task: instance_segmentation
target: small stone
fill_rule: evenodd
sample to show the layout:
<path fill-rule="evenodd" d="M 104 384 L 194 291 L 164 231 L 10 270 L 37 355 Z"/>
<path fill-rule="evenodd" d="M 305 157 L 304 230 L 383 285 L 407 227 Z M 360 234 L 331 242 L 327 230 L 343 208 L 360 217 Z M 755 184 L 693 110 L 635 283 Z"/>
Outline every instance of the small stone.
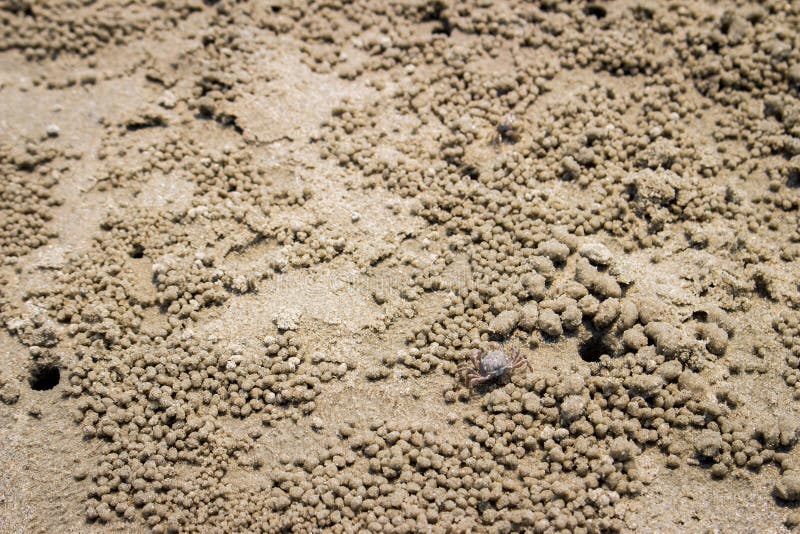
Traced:
<path fill-rule="evenodd" d="M 680 457 L 674 454 L 671 454 L 667 457 L 666 462 L 666 466 L 671 469 L 675 469 L 679 467 L 680 467 L 681 464 Z"/>
<path fill-rule="evenodd" d="M 531 392 L 527 392 L 523 397 L 523 406 L 524 410 L 530 413 L 535 414 L 539 412 L 541 408 L 541 402 L 539 396 Z"/>
<path fill-rule="evenodd" d="M 509 335 L 517 325 L 521 316 L 517 311 L 505 310 L 492 319 L 489 325 L 490 331 L 500 336 L 505 337 Z"/>
<path fill-rule="evenodd" d="M 659 375 L 639 374 L 627 378 L 624 383 L 626 388 L 630 391 L 631 395 L 636 396 L 640 396 L 646 399 L 653 397 L 660 390 L 664 383 L 664 381 Z"/>
<path fill-rule="evenodd" d="M 177 98 L 175 94 L 169 90 L 165 90 L 160 97 L 158 101 L 158 104 L 167 109 L 173 109 L 177 104 Z"/>
<path fill-rule="evenodd" d="M 323 420 L 319 417 L 313 417 L 310 423 L 311 427 L 314 431 L 318 431 L 324 428 L 324 424 Z"/>
<path fill-rule="evenodd" d="M 723 441 L 719 432 L 707 429 L 702 431 L 701 435 L 697 439 L 695 443 L 695 450 L 701 457 L 708 458 L 714 458 L 720 453 L 723 445 Z"/>
<path fill-rule="evenodd" d="M 594 324 L 599 328 L 606 328 L 612 324 L 616 320 L 619 315 L 620 309 L 620 303 L 618 299 L 614 298 L 607 298 L 601 302 L 594 317 Z"/>
<path fill-rule="evenodd" d="M 777 497 L 785 501 L 794 502 L 800 501 L 800 472 L 794 471 L 786 471 L 775 485 L 772 493 Z"/>
<path fill-rule="evenodd" d="M 639 450 L 637 446 L 626 438 L 622 436 L 619 436 L 612 441 L 609 452 L 610 456 L 616 461 L 623 462 L 630 460 L 634 455 L 638 454 Z"/>
<path fill-rule="evenodd" d="M 586 406 L 586 399 L 580 395 L 569 395 L 563 400 L 561 407 L 561 417 L 564 424 L 568 425 L 580 418 L 583 414 Z"/>
<path fill-rule="evenodd" d="M 683 370 L 681 363 L 676 360 L 670 360 L 661 364 L 655 371 L 657 375 L 661 377 L 666 381 L 671 382 L 677 380 Z"/>
<path fill-rule="evenodd" d="M 361 218 L 361 214 L 358 212 L 352 212 L 351 215 L 351 222 L 353 223 L 357 223 Z"/>
<path fill-rule="evenodd" d="M 564 263 L 569 255 L 570 251 L 567 245 L 554 239 L 550 239 L 539 244 L 536 253 L 543 256 L 547 257 L 556 264 Z"/>
<path fill-rule="evenodd" d="M 636 351 L 648 345 L 648 338 L 644 333 L 642 327 L 637 325 L 637 327 L 631 328 L 623 332 L 622 341 L 624 346 L 631 351 Z"/>
<path fill-rule="evenodd" d="M 724 354 L 728 344 L 728 333 L 722 328 L 715 324 L 705 323 L 697 326 L 697 335 L 706 342 L 706 347 L 709 352 L 715 355 L 720 356 Z"/>
<path fill-rule="evenodd" d="M 215 114 L 216 108 L 216 104 L 213 99 L 207 96 L 203 96 L 198 100 L 197 105 L 199 111 L 201 115 L 207 117 L 211 117 Z"/>
<path fill-rule="evenodd" d="M 372 293 L 373 300 L 379 305 L 383 304 L 387 301 L 387 297 L 385 293 L 382 289 L 375 289 Z"/>
<path fill-rule="evenodd" d="M 521 277 L 521 282 L 523 286 L 527 291 L 528 295 L 536 301 L 540 301 L 545 298 L 546 290 L 546 278 L 541 274 L 537 272 L 532 272 L 526 274 Z"/>
<path fill-rule="evenodd" d="M 278 312 L 273 319 L 276 325 L 279 330 L 295 330 L 298 326 L 298 322 L 302 313 L 296 309 L 285 309 Z"/>
<path fill-rule="evenodd" d="M 712 466 L 711 470 L 711 474 L 713 478 L 717 479 L 721 479 L 726 477 L 729 471 L 728 466 L 723 463 L 717 463 Z"/>
<path fill-rule="evenodd" d="M 58 137 L 60 134 L 60 129 L 58 125 L 54 124 L 51 124 L 46 127 L 46 133 L 48 137 Z"/>
<path fill-rule="evenodd" d="M 518 325 L 519 328 L 527 332 L 531 332 L 536 326 L 538 319 L 539 312 L 538 311 L 538 304 L 534 301 L 530 301 L 523 306 L 521 310 Z"/>
<path fill-rule="evenodd" d="M 0 386 L 0 401 L 8 405 L 15 404 L 19 400 L 21 392 L 19 385 L 15 382 L 10 382 L 10 381 Z"/>
<path fill-rule="evenodd" d="M 628 299 L 621 302 L 620 313 L 617 324 L 620 329 L 624 331 L 634 327 L 638 321 L 638 308 L 635 303 Z"/>
<path fill-rule="evenodd" d="M 551 309 L 548 308 L 541 311 L 538 322 L 539 329 L 545 334 L 552 337 L 560 337 L 563 333 L 563 329 L 560 317 Z"/>
<path fill-rule="evenodd" d="M 590 261 L 593 265 L 605 266 L 609 265 L 613 259 L 613 255 L 609 249 L 604 245 L 599 243 L 587 243 L 582 245 L 578 250 L 579 254 Z"/>
<path fill-rule="evenodd" d="M 561 314 L 561 317 L 563 328 L 568 331 L 573 331 L 577 329 L 581 326 L 583 316 L 577 304 L 569 304 Z"/>

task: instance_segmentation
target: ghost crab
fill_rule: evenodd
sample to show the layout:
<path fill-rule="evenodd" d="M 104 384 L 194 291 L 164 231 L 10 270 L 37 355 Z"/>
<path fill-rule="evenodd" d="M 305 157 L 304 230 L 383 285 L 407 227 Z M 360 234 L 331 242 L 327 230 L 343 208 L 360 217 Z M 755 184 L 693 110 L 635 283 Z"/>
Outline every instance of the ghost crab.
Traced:
<path fill-rule="evenodd" d="M 476 349 L 471 356 L 469 363 L 465 363 L 458 367 L 458 371 L 470 388 L 474 387 L 497 378 L 518 368 L 523 367 L 530 369 L 530 362 L 521 355 L 517 349 L 512 349 L 507 356 L 499 343 L 493 343 L 487 353 Z"/>
<path fill-rule="evenodd" d="M 496 125 L 494 135 L 491 137 L 490 144 L 496 147 L 505 144 L 513 144 L 519 141 L 521 136 L 521 126 L 516 116 L 512 114 L 508 114 Z"/>

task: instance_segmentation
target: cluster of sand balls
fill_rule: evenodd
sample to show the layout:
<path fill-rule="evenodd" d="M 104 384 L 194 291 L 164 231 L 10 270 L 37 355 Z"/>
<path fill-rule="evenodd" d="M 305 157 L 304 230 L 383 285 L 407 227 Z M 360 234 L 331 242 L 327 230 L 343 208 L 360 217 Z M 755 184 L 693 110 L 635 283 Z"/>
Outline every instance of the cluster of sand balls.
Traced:
<path fill-rule="evenodd" d="M 794 389 L 794 399 L 800 399 L 800 318 L 797 312 L 789 312 L 787 311 L 773 321 L 773 327 L 780 336 L 783 345 L 790 352 L 786 357 L 786 362 L 787 368 L 783 370 L 783 376 L 787 385 Z"/>
<path fill-rule="evenodd" d="M 179 21 L 202 8 L 202 4 L 167 1 L 151 8 L 129 9 L 125 6 L 109 5 L 88 14 L 73 5 L 56 2 L 39 2 L 21 0 L 7 3 L 0 12 L 0 23 L 4 31 L 0 35 L 0 50 L 20 50 L 29 61 L 50 59 L 64 53 L 88 56 L 109 45 L 121 45 L 154 30 L 162 30 L 172 27 Z"/>
<path fill-rule="evenodd" d="M 214 506 L 218 494 L 214 489 L 228 470 L 238 466 L 252 467 L 259 464 L 248 452 L 261 433 L 257 428 L 248 435 L 236 436 L 225 430 L 219 419 L 226 416 L 244 418 L 260 413 L 264 427 L 286 418 L 298 420 L 316 410 L 315 401 L 323 384 L 343 377 L 348 371 L 347 364 L 323 353 L 306 358 L 296 337 L 290 330 L 265 338 L 260 348 L 233 346 L 221 349 L 216 339 L 197 339 L 188 333 L 151 337 L 126 350 L 111 353 L 96 349 L 80 349 L 78 363 L 72 367 L 66 392 L 79 399 L 74 417 L 87 438 L 98 438 L 107 442 L 96 467 L 75 475 L 80 478 L 89 477 L 92 483 L 87 514 L 89 518 L 110 521 L 119 517 L 131 519 L 141 515 L 156 532 L 202 525 L 204 512 L 195 513 Z M 190 466 L 198 472 L 188 479 L 177 475 L 179 466 Z"/>
<path fill-rule="evenodd" d="M 44 143 L 29 142 L 23 147 L 15 150 L 8 146 L 0 146 L 0 172 L 4 176 L 0 188 L 0 247 L 0 251 L 7 262 L 47 243 L 58 234 L 46 224 L 52 219 L 52 210 L 61 204 L 61 200 L 53 196 L 52 189 L 58 183 L 64 166 L 54 160 L 63 158 L 63 152 Z"/>
<path fill-rule="evenodd" d="M 21 389 L 18 381 L 7 373 L 0 373 L 0 402 L 10 405 L 15 403 L 19 400 Z M 5 315 L 7 311 L 8 301 L 3 289 L 8 281 L 6 276 L 0 274 L 0 324 L 5 325 Z"/>
<path fill-rule="evenodd" d="M 102 340 L 105 346 L 126 348 L 136 343 L 145 309 L 155 308 L 168 315 L 168 332 L 179 326 L 183 319 L 197 320 L 199 310 L 224 303 L 231 294 L 252 292 L 260 279 L 291 268 L 301 268 L 329 261 L 345 251 L 345 241 L 334 232 L 297 221 L 275 225 L 268 216 L 276 211 L 301 206 L 312 196 L 309 190 L 295 191 L 283 186 L 273 186 L 270 178 L 251 164 L 250 152 L 230 146 L 218 151 L 202 150 L 190 141 L 182 142 L 174 138 L 142 152 L 146 161 L 137 172 L 147 179 L 155 174 L 180 169 L 194 180 L 190 206 L 155 211 L 127 204 L 107 214 L 101 223 L 102 237 L 88 253 L 69 257 L 68 267 L 59 273 L 56 287 L 31 291 L 25 298 L 35 300 L 51 310 L 59 322 L 69 324 L 69 333 L 82 345 Z M 223 267 L 220 260 L 232 252 L 239 252 L 264 239 L 272 240 L 285 249 L 282 261 L 272 262 L 266 271 L 244 273 Z M 223 243 L 203 241 L 194 246 L 189 228 L 200 223 L 224 225 L 231 230 Z M 154 294 L 136 287 L 135 270 L 142 260 L 150 265 Z M 142 178 L 114 184 L 140 192 Z M 243 202 L 219 202 L 238 199 Z"/>
<path fill-rule="evenodd" d="M 402 425 L 378 421 L 360 430 L 347 423 L 339 427 L 338 436 L 323 440 L 323 451 L 297 458 L 288 453 L 279 455 L 279 468 L 257 488 L 228 500 L 229 519 L 222 520 L 221 527 L 272 531 L 292 527 L 346 532 L 360 527 L 373 531 L 399 532 L 441 528 L 471 530 L 488 527 L 497 532 L 566 530 L 583 532 L 624 530 L 622 496 L 640 494 L 647 479 L 635 461 L 640 448 L 664 434 L 663 409 L 636 406 L 637 418 L 604 418 L 598 405 L 604 397 L 624 410 L 623 399 L 609 390 L 607 380 L 589 378 L 591 390 L 597 391 L 594 402 L 578 399 L 574 392 L 582 390 L 585 377 L 577 376 L 570 384 L 559 384 L 559 379 L 539 380 L 535 386 L 507 394 L 498 390 L 484 405 L 487 412 L 471 416 L 469 436 L 444 436 L 420 424 Z M 796 489 L 789 455 L 772 451 L 791 443 L 790 433 L 758 434 L 765 444 L 723 420 L 722 432 L 709 430 L 699 436 L 693 454 L 706 459 L 745 455 L 754 465 L 769 457 L 787 467 L 787 473 L 776 486 L 776 493 L 787 497 Z M 643 428 L 632 422 L 650 416 L 657 429 Z M 727 469 L 722 462 L 712 466 L 712 473 L 723 477 Z M 669 446 L 673 456 L 690 453 L 676 444 Z M 202 518 L 210 517 L 209 507 L 202 504 L 198 511 Z"/>
<path fill-rule="evenodd" d="M 200 36 L 204 58 L 200 68 L 196 70 L 190 94 L 182 96 L 190 108 L 203 120 L 213 120 L 224 128 L 228 128 L 239 134 L 244 133 L 236 111 L 232 110 L 230 104 L 245 92 L 253 90 L 248 86 L 255 80 L 252 73 L 257 67 L 257 61 L 251 57 L 262 45 L 271 46 L 269 39 L 259 42 L 260 35 L 241 30 L 244 26 L 253 24 L 258 27 L 264 27 L 273 13 L 281 10 L 284 6 L 274 6 L 269 9 L 263 6 L 225 2 L 217 4 L 206 11 L 208 23 Z M 167 79 L 175 76 L 168 73 Z"/>
<path fill-rule="evenodd" d="M 168 174 L 173 171 L 182 169 L 189 164 L 188 158 L 196 156 L 198 150 L 192 138 L 182 138 L 174 133 L 161 142 L 142 144 L 135 148 L 130 145 L 134 142 L 123 130 L 109 126 L 107 135 L 103 137 L 96 154 L 99 160 L 106 162 L 106 168 L 98 174 L 93 187 L 100 191 L 105 191 L 110 188 L 124 187 L 136 194 L 140 193 L 143 185 L 156 173 Z M 138 164 L 129 161 L 119 164 L 115 158 L 121 159 L 132 154 L 139 160 Z"/>
<path fill-rule="evenodd" d="M 592 529 L 621 530 L 623 526 L 615 508 L 621 495 L 596 481 L 564 481 L 558 472 L 548 472 L 547 464 L 531 459 L 519 465 L 528 452 L 522 442 L 505 445 L 482 430 L 465 439 L 451 439 L 418 424 L 406 426 L 377 421 L 363 431 L 344 424 L 338 429 L 339 439 L 328 440 L 320 454 L 303 458 L 284 457 L 286 467 L 267 487 L 247 495 L 242 501 L 256 504 L 255 509 L 262 511 L 247 519 L 245 526 L 263 525 L 266 530 L 294 527 L 331 529 L 340 533 L 363 527 L 370 531 L 400 532 L 443 528 L 462 530 L 478 529 L 487 524 L 500 533 L 519 529 L 541 532 L 553 527 L 580 531 Z M 609 476 L 618 470 L 611 457 L 597 450 L 597 470 Z M 501 431 L 521 433 L 527 420 L 521 420 L 517 432 L 511 422 Z M 614 455 L 623 459 L 625 452 L 614 449 Z M 563 436 L 552 435 L 546 439 L 562 441 Z"/>
<path fill-rule="evenodd" d="M 20 383 L 12 377 L 5 374 L 0 375 L 0 402 L 9 405 L 15 404 L 20 399 L 21 390 Z"/>
<path fill-rule="evenodd" d="M 173 139 L 145 151 L 141 178 L 114 184 L 136 193 L 151 175 L 182 167 L 194 181 L 190 205 L 153 210 L 125 204 L 105 216 L 91 250 L 67 256 L 53 286 L 31 289 L 22 298 L 50 312 L 34 316 L 4 304 L 3 317 L 7 329 L 27 346 L 36 361 L 47 359 L 46 348 L 67 343 L 74 348 L 78 362 L 70 365 L 65 392 L 79 399 L 75 420 L 87 438 L 106 442 L 95 465 L 75 475 L 91 481 L 87 518 L 100 521 L 143 520 L 159 532 L 202 523 L 192 512 L 197 506 L 214 505 L 224 473 L 235 466 L 253 468 L 253 458 L 247 454 L 258 435 L 234 435 L 224 430 L 219 418 L 230 416 L 245 419 L 259 413 L 259 427 L 277 424 L 286 419 L 298 422 L 316 411 L 316 399 L 327 383 L 344 378 L 350 367 L 335 355 L 304 352 L 299 339 L 290 329 L 262 339 L 262 348 L 220 347 L 215 339 L 197 340 L 185 331 L 203 308 L 222 304 L 233 295 L 253 290 L 266 272 L 245 276 L 220 264 L 219 257 L 242 250 L 262 239 L 272 239 L 285 250 L 286 263 L 268 267 L 280 271 L 330 260 L 345 251 L 345 240 L 321 226 L 296 221 L 274 226 L 266 215 L 296 208 L 311 198 L 311 193 L 272 185 L 271 180 L 249 164 L 250 154 L 234 147 L 219 151 L 203 151 L 194 144 Z M 232 229 L 221 251 L 197 252 L 189 227 L 213 222 Z M 15 403 L 21 393 L 18 381 L 4 375 L 1 386 L 3 402 Z M 200 474 L 184 483 L 172 482 L 182 465 L 195 467 Z M 156 326 L 144 320 L 154 312 L 167 319 Z M 248 202 L 217 204 L 217 199 L 248 198 Z M 139 280 L 142 267 L 147 271 L 147 289 Z"/>
<path fill-rule="evenodd" d="M 27 374 L 27 385 L 33 389 L 44 390 L 53 388 L 60 381 L 60 357 L 55 348 L 63 338 L 62 332 L 56 323 L 45 314 L 37 312 L 20 314 L 4 291 L 0 289 L 0 323 L 8 333 L 14 336 L 27 347 L 30 358 L 25 367 L 17 369 L 10 368 L 0 371 L 0 402 L 10 405 L 15 404 L 23 393 L 24 374 Z M 0 273 L 0 288 L 11 287 L 10 277 Z M 36 416 L 42 413 L 39 406 L 30 407 L 29 415 Z"/>
<path fill-rule="evenodd" d="M 454 290 L 442 318 L 408 333 L 409 352 L 384 364 L 402 363 L 424 374 L 440 368 L 455 376 L 456 364 L 491 340 L 519 340 L 533 346 L 569 335 L 578 337 L 581 356 L 590 364 L 591 376 L 570 395 L 550 395 L 546 405 L 531 400 L 538 417 L 569 436 L 630 440 L 629 459 L 651 445 L 662 449 L 671 468 L 691 460 L 710 467 L 712 476 L 724 477 L 737 466 L 754 469 L 771 460 L 790 472 L 790 459 L 782 450 L 796 443 L 796 429 L 778 425 L 747 432 L 731 413 L 742 401 L 726 384 L 708 385 L 700 374 L 724 355 L 735 329 L 724 310 L 705 307 L 682 325 L 670 318 L 668 309 L 645 295 L 636 296 L 636 277 L 615 265 L 609 248 L 579 237 L 604 232 L 617 237 L 625 250 L 662 246 L 679 227 L 693 247 L 719 253 L 721 248 L 702 228 L 706 223 L 745 224 L 776 239 L 793 219 L 770 216 L 774 209 L 797 212 L 790 162 L 777 165 L 767 157 L 776 153 L 794 157 L 791 135 L 778 134 L 756 155 L 739 136 L 714 153 L 702 148 L 702 134 L 713 138 L 718 132 L 688 133 L 681 123 L 704 116 L 709 104 L 698 105 L 697 91 L 713 95 L 719 105 L 731 109 L 739 101 L 729 99 L 730 88 L 699 83 L 695 89 L 685 80 L 697 77 L 697 63 L 661 62 L 653 45 L 619 41 L 620 34 L 590 43 L 578 35 L 581 23 L 606 17 L 605 12 L 573 10 L 560 30 L 577 38 L 542 40 L 561 54 L 562 66 L 587 65 L 619 75 L 649 73 L 641 88 L 623 91 L 598 81 L 575 91 L 574 99 L 549 99 L 532 124 L 520 120 L 519 132 L 494 157 L 481 145 L 527 97 L 514 89 L 534 86 L 539 94 L 553 91 L 555 71 L 543 61 L 539 73 L 521 70 L 510 82 L 490 78 L 495 73 L 470 70 L 468 60 L 481 58 L 481 51 L 461 49 L 438 61 L 439 68 L 409 87 L 392 88 L 390 103 L 398 114 L 411 111 L 439 144 L 435 150 L 410 143 L 393 143 L 380 119 L 388 103 L 386 97 L 337 108 L 320 133 L 323 155 L 347 168 L 381 180 L 389 190 L 420 201 L 419 215 L 447 232 L 450 250 L 443 253 L 443 263 L 452 265 L 460 255 L 469 258 L 473 278 Z M 736 112 L 759 135 L 783 121 L 784 100 L 796 106 L 796 99 L 788 95 L 769 99 L 763 110 Z M 794 240 L 771 249 L 745 239 L 740 250 L 720 252 L 733 262 L 774 261 L 791 257 Z M 775 302 L 792 303 L 797 295 L 782 293 L 769 268 L 753 271 L 754 284 L 742 284 L 755 299 L 764 294 Z M 518 407 L 531 385 L 525 384 L 521 391 L 509 386 L 495 390 L 484 411 L 505 413 L 507 403 Z M 738 186 L 741 174 L 755 171 L 774 176 L 767 187 L 749 198 Z M 423 67 L 430 42 L 406 44 L 421 54 L 403 53 L 407 66 Z M 664 28 L 682 26 L 697 16 L 689 11 L 668 22 L 666 12 L 650 13 Z M 712 291 L 730 309 L 747 310 L 745 303 L 718 288 Z M 677 436 L 676 429 L 701 429 L 695 448 Z M 645 41 L 636 11 L 624 14 L 624 23 L 638 27 L 631 34 Z M 455 389 L 444 392 L 447 401 L 468 401 L 467 391 Z M 779 76 L 768 83 L 774 91 L 785 91 L 791 81 Z M 450 11 L 437 14 L 455 28 L 465 27 Z M 414 280 L 417 290 L 432 290 L 438 282 Z M 547 192 L 553 181 L 559 182 L 565 198 Z M 642 491 L 635 476 L 619 486 Z M 389 374 L 375 370 L 369 376 L 377 380 Z M 376 51 L 393 58 L 390 46 Z M 793 492 L 775 489 L 783 500 Z M 401 291 L 413 301 L 416 290 Z M 749 20 L 759 32 L 759 16 Z M 570 387 L 557 379 L 551 387 Z M 381 150 L 391 142 L 394 154 Z M 670 41 L 683 54 L 687 49 Z"/>

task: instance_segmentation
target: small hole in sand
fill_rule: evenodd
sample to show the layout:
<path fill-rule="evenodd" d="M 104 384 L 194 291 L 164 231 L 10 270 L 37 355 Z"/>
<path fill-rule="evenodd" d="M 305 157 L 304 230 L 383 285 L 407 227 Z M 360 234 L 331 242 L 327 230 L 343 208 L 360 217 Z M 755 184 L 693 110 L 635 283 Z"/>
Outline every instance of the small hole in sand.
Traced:
<path fill-rule="evenodd" d="M 129 253 L 130 258 L 138 259 L 142 258 L 144 254 L 144 249 L 142 245 L 137 243 L 135 243 Z"/>
<path fill-rule="evenodd" d="M 594 336 L 589 339 L 581 343 L 579 347 L 579 354 L 582 359 L 587 362 L 597 362 L 604 353 L 604 346 L 599 336 Z"/>
<path fill-rule="evenodd" d="M 50 364 L 36 365 L 31 371 L 29 378 L 29 384 L 32 389 L 37 391 L 41 391 L 53 389 L 60 382 L 60 371 L 57 366 Z"/>
<path fill-rule="evenodd" d="M 800 188 L 800 169 L 791 169 L 787 176 L 786 186 L 790 188 Z"/>
<path fill-rule="evenodd" d="M 603 6 L 592 4 L 585 7 L 583 11 L 585 15 L 594 17 L 598 19 L 603 19 L 607 14 L 606 10 Z"/>

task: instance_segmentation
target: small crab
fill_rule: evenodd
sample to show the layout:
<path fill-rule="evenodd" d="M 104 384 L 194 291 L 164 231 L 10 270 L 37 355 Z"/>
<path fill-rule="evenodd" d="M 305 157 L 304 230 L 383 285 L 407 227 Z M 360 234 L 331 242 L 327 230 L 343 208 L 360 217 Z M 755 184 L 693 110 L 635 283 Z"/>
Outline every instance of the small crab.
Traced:
<path fill-rule="evenodd" d="M 498 146 L 502 144 L 513 144 L 520 140 L 521 134 L 521 127 L 518 120 L 514 114 L 508 114 L 502 118 L 499 124 L 496 125 L 494 134 L 491 138 L 490 143 L 493 146 Z"/>
<path fill-rule="evenodd" d="M 471 362 L 460 365 L 458 371 L 463 377 L 465 381 L 471 388 L 499 377 L 520 367 L 526 367 L 530 370 L 530 364 L 528 360 L 519 354 L 517 349 L 511 350 L 507 356 L 499 344 L 495 343 L 489 351 L 485 353 L 476 350 L 470 358 Z"/>

